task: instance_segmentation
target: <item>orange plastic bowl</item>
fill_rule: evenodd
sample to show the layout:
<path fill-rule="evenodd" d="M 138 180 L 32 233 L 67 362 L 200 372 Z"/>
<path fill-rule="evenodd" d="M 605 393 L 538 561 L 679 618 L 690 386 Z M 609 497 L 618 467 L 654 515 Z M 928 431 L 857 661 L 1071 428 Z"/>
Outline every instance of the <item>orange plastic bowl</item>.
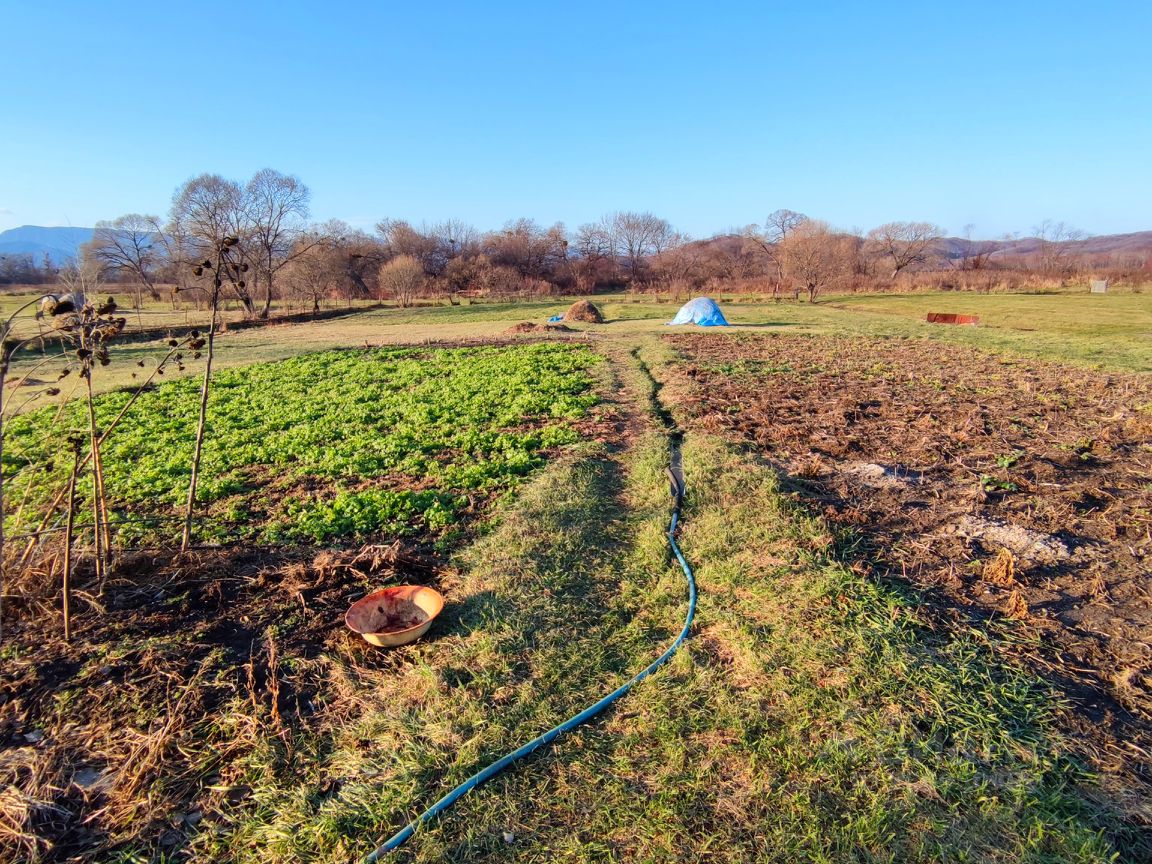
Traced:
<path fill-rule="evenodd" d="M 423 586 L 405 585 L 385 588 L 374 592 L 355 602 L 346 613 L 345 619 L 347 626 L 371 644 L 382 647 L 394 647 L 412 642 L 424 635 L 444 606 L 444 598 L 436 590 Z"/>

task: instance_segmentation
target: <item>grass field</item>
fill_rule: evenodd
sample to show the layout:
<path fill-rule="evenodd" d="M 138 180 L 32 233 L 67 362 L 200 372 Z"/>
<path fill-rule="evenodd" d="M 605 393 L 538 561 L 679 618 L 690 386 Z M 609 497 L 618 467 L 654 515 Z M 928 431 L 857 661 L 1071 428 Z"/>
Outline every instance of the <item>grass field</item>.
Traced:
<path fill-rule="evenodd" d="M 1095 296 L 1075 294 L 1012 295 L 949 294 L 904 296 L 831 296 L 816 304 L 799 303 L 727 302 L 724 307 L 732 324 L 755 331 L 835 334 L 936 339 L 1006 352 L 1110 369 L 1152 372 L 1152 293 Z M 274 325 L 220 334 L 219 364 L 225 368 L 277 360 L 334 347 L 411 343 L 495 337 L 519 321 L 541 321 L 564 310 L 570 298 L 514 303 L 371 310 L 333 320 Z M 586 332 L 619 337 L 664 331 L 663 324 L 674 315 L 675 303 L 607 296 L 594 298 L 608 319 L 606 326 L 575 325 Z M 56 370 L 68 361 L 31 351 L 15 361 L 10 378 L 30 373 L 33 385 L 6 398 L 20 411 L 75 396 L 75 378 L 56 399 L 39 394 L 54 381 Z M 99 392 L 130 386 L 139 372 L 136 363 L 154 364 L 166 349 L 163 339 L 152 343 L 129 343 L 118 349 L 113 365 L 97 370 L 94 383 Z M 923 318 L 929 310 L 980 314 L 983 322 L 977 328 L 927 324 Z M 184 374 L 197 375 L 199 364 L 188 362 Z"/>
<path fill-rule="evenodd" d="M 817 305 L 726 303 L 733 331 L 698 331 L 699 349 L 665 337 L 673 305 L 604 298 L 605 324 L 578 333 L 459 348 L 422 345 L 427 340 L 491 340 L 517 321 L 545 319 L 565 302 L 365 312 L 346 319 L 223 333 L 204 494 L 216 547 L 181 556 L 127 530 L 119 567 L 101 596 L 81 566 L 72 644 L 58 639 L 57 570 L 26 574 L 27 593 L 8 599 L 0 668 L 0 862 L 349 862 L 366 853 L 465 777 L 594 701 L 649 663 L 673 639 L 686 613 L 686 584 L 667 547 L 669 420 L 679 425 L 688 490 L 680 543 L 697 573 L 701 599 L 690 639 L 672 661 L 600 718 L 503 773 L 414 837 L 394 861 L 1137 862 L 1152 859 L 1146 753 L 1092 716 L 1083 696 L 1039 664 L 1053 618 L 959 613 L 941 588 L 903 577 L 888 553 L 869 546 L 867 520 L 845 523 L 808 468 L 793 466 L 773 445 L 795 448 L 771 423 L 797 424 L 797 440 L 847 447 L 871 434 L 902 442 L 936 404 L 915 401 L 1011 396 L 1005 431 L 1052 438 L 1053 453 L 998 449 L 999 416 L 966 426 L 972 407 L 958 401 L 951 445 L 968 467 L 1043 498 L 1038 471 L 1051 459 L 1123 501 L 1149 452 L 1099 425 L 1146 422 L 1142 398 L 1144 377 L 1095 372 L 1094 339 L 1113 345 L 1106 369 L 1152 369 L 1146 296 L 1110 294 L 1094 307 L 1068 296 L 970 298 L 987 326 L 945 329 L 921 323 L 923 310 L 966 311 L 939 298 L 831 298 Z M 138 426 L 109 441 L 124 469 L 111 480 L 121 514 L 161 515 L 178 504 L 188 430 L 193 381 L 175 380 L 142 396 Z M 374 650 L 342 627 L 344 610 L 367 590 L 404 581 L 436 586 L 449 602 L 427 638 L 395 651 Z M 9 468 L 52 460 L 39 433 L 54 407 L 15 419 Z M 970 478 L 948 459 L 963 484 L 959 510 L 1005 505 L 1006 490 Z M 1067 361 L 1076 375 L 993 380 L 983 367 L 1026 378 L 1013 356 Z M 753 393 L 735 407 L 691 390 L 720 374 Z M 860 381 L 900 387 L 909 410 L 882 416 Z M 811 428 L 789 419 L 794 393 L 771 394 L 780 383 L 814 388 Z M 953 500 L 925 492 L 908 506 L 951 520 Z M 1076 489 L 1068 501 L 1082 523 L 1103 506 Z M 1135 660 L 1115 684 L 1142 688 L 1149 671 Z M 1112 405 L 1062 419 L 1074 396 Z M 1116 547 L 1138 569 L 1143 541 L 1134 535 Z M 26 474 L 24 504 L 32 513 L 44 487 Z M 1136 702 L 1124 720 L 1143 735 L 1152 726 Z M 116 356 L 99 386 L 109 388 L 129 365 Z M 975 381 L 950 381 L 948 366 L 968 362 Z M 407 511 L 383 505 L 382 491 L 410 502 Z M 870 460 L 900 456 L 868 443 Z M 148 357 L 147 346 L 125 346 L 126 358 Z M 1045 309 L 1035 333 L 1017 326 Z M 1007 506 L 997 520 L 1025 518 Z"/>

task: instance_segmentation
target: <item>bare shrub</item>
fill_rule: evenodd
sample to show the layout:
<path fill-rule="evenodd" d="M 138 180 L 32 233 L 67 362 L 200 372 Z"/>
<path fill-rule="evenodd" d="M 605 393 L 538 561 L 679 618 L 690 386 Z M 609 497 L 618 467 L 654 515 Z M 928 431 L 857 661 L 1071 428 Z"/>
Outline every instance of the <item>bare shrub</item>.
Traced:
<path fill-rule="evenodd" d="M 380 291 L 395 300 L 400 307 L 410 307 L 424 286 L 425 278 L 424 267 L 418 259 L 410 255 L 401 255 L 381 266 L 378 278 Z"/>

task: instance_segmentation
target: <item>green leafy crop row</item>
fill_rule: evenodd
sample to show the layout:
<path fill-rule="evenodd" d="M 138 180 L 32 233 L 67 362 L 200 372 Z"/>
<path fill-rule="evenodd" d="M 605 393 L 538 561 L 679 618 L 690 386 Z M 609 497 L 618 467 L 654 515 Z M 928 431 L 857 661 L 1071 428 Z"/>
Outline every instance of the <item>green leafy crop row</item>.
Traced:
<path fill-rule="evenodd" d="M 589 371 L 597 356 L 582 346 L 536 344 L 510 347 L 333 351 L 220 372 L 213 377 L 199 497 L 208 516 L 199 533 L 220 539 L 249 538 L 276 541 L 324 540 L 377 533 L 444 532 L 452 527 L 471 495 L 502 489 L 543 463 L 544 450 L 576 441 L 573 423 L 596 402 Z M 200 382 L 186 378 L 145 393 L 103 447 L 106 482 L 121 536 L 152 538 L 170 533 L 187 488 Z M 86 407 L 75 402 L 58 419 L 53 408 L 18 417 L 10 423 L 4 462 L 11 513 L 6 526 L 13 533 L 32 528 L 66 479 L 70 458 L 64 435 L 86 427 Z M 129 398 L 116 392 L 97 400 L 98 416 L 106 425 Z"/>

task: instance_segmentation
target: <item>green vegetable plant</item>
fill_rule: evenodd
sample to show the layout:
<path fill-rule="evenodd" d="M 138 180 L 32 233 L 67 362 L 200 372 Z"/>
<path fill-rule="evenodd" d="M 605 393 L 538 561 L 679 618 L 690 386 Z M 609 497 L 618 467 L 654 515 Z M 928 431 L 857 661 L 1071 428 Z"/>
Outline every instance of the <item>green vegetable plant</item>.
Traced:
<path fill-rule="evenodd" d="M 380 534 L 448 537 L 481 500 L 510 488 L 543 464 L 549 451 L 578 441 L 576 423 L 597 401 L 590 369 L 599 360 L 586 346 L 540 342 L 506 347 L 345 350 L 298 356 L 289 360 L 215 372 L 204 408 L 204 436 L 196 498 L 198 535 L 215 541 L 322 542 Z M 135 398 L 134 423 L 124 425 L 104 443 L 105 484 L 119 543 L 171 540 L 171 525 L 184 519 L 191 472 L 188 456 L 197 434 L 203 388 L 184 378 L 136 395 L 110 393 L 93 401 L 97 424 L 104 424 Z M 52 412 L 41 410 L 13 418 L 10 429 L 12 445 L 4 457 L 14 491 L 26 499 L 20 515 L 9 515 L 9 530 L 23 530 L 52 504 L 46 476 L 63 486 L 68 465 L 55 463 L 41 436 Z M 84 477 L 77 490 L 78 507 L 92 500 L 92 478 Z M 63 423 L 76 424 L 81 405 L 67 405 Z"/>

